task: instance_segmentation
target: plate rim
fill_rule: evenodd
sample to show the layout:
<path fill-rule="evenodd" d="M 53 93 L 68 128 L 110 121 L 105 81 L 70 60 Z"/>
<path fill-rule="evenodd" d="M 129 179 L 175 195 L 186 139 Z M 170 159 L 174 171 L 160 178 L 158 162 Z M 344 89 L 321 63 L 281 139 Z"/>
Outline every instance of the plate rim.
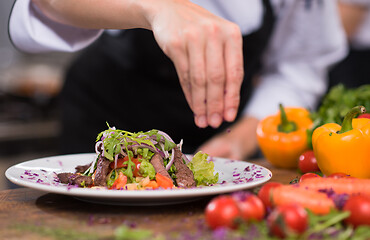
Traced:
<path fill-rule="evenodd" d="M 201 187 L 185 189 L 175 189 L 145 190 L 137 190 L 127 191 L 117 190 L 99 189 L 95 188 L 93 191 L 89 188 L 70 187 L 63 185 L 60 187 L 56 185 L 39 183 L 23 180 L 12 175 L 11 172 L 22 165 L 31 163 L 32 162 L 45 161 L 49 159 L 69 158 L 81 156 L 85 157 L 92 156 L 96 157 L 96 153 L 78 153 L 76 154 L 69 154 L 44 157 L 24 161 L 16 164 L 10 167 L 5 171 L 5 175 L 8 180 L 17 185 L 49 193 L 53 193 L 83 198 L 107 199 L 107 198 L 116 200 L 120 199 L 125 200 L 144 199 L 151 200 L 149 199 L 157 200 L 161 199 L 196 198 L 239 191 L 256 187 L 268 181 L 272 178 L 272 172 L 267 168 L 255 163 L 218 157 L 211 157 L 216 160 L 225 162 L 228 161 L 242 162 L 251 166 L 253 165 L 260 169 L 264 169 L 267 173 L 262 178 L 249 182 L 224 186 L 222 185 Z"/>

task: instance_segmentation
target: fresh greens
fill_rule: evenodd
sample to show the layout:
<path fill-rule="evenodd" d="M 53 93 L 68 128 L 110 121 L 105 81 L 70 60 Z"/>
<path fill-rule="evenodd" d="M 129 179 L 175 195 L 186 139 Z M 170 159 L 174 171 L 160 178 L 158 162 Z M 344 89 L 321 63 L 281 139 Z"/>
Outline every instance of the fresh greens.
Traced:
<path fill-rule="evenodd" d="M 319 108 L 317 112 L 312 112 L 311 116 L 314 121 L 314 125 L 318 126 L 322 125 L 326 123 L 336 123 L 341 124 L 347 112 L 349 112 L 353 107 L 361 105 L 370 111 L 370 84 L 361 86 L 357 88 L 350 89 L 341 84 L 340 84 L 333 87 L 323 99 L 322 103 Z"/>
<path fill-rule="evenodd" d="M 153 166 L 150 162 L 146 160 L 142 160 L 139 169 L 139 171 L 142 176 L 145 177 L 149 176 L 149 177 L 152 181 L 155 177 L 155 173 L 156 174 L 155 170 Z"/>
<path fill-rule="evenodd" d="M 338 84 L 330 89 L 330 91 L 324 97 L 320 106 L 318 110 L 311 112 L 311 117 L 314 123 L 312 129 L 307 130 L 308 141 L 308 145 L 312 148 L 311 138 L 314 130 L 318 127 L 327 123 L 334 123 L 341 124 L 347 112 L 349 112 L 353 107 L 362 105 L 370 112 L 370 84 L 359 86 L 361 87 L 350 89 L 341 84 Z"/>
<path fill-rule="evenodd" d="M 117 129 L 108 125 L 108 129 L 98 134 L 96 141 L 96 153 L 112 162 L 120 161 L 120 170 L 127 178 L 127 183 L 135 183 L 134 174 L 135 169 L 138 165 L 137 160 L 141 162 L 139 169 L 140 177 L 148 177 L 153 180 L 156 174 L 154 167 L 150 162 L 154 154 L 160 154 L 166 167 L 173 181 L 176 179 L 177 170 L 173 162 L 173 152 L 175 147 L 181 149 L 182 142 L 178 145 L 164 132 L 155 129 L 145 132 L 140 132 L 134 133 Z M 208 155 L 201 153 L 197 153 L 191 162 L 187 164 L 194 175 L 194 179 L 197 186 L 214 184 L 218 182 L 218 173 L 214 174 L 214 163 L 211 161 L 207 161 Z M 115 170 L 109 174 L 107 181 L 108 187 L 112 186 L 118 176 L 118 172 Z M 94 169 L 90 168 L 85 174 L 92 174 L 96 168 L 96 159 L 94 164 Z"/>
<path fill-rule="evenodd" d="M 19 239 L 27 239 L 31 232 L 34 235 L 39 236 L 40 239 L 44 239 L 65 240 L 65 239 L 72 240 L 95 240 L 108 239 L 112 239 L 110 235 L 103 235 L 96 232 L 89 232 L 78 230 L 78 228 L 74 229 L 66 228 L 62 227 L 58 228 L 40 225 L 35 223 L 35 224 L 17 223 L 9 227 L 12 229 L 21 233 L 22 233 L 22 238 L 18 238 Z M 11 238 L 16 240 L 17 238 Z"/>
<path fill-rule="evenodd" d="M 138 153 L 143 156 L 143 160 L 148 162 L 144 162 L 142 170 L 145 176 L 149 176 L 153 180 L 153 171 L 154 169 L 148 161 L 155 153 L 149 150 L 150 149 L 154 151 L 168 151 L 176 147 L 176 144 L 165 137 L 163 131 L 162 134 L 157 130 L 154 129 L 146 132 L 141 131 L 136 133 L 116 129 L 115 127 L 111 128 L 108 123 L 108 129 L 99 133 L 96 140 L 97 142 L 101 141 L 103 144 L 103 156 L 109 160 L 113 162 L 117 158 L 119 154 L 126 152 L 128 155 L 128 161 L 126 162 L 127 166 L 123 173 L 127 176 L 129 181 L 133 183 L 133 173 L 132 169 L 136 166 L 132 161 L 132 157 Z M 152 139 L 156 139 L 156 141 Z"/>
<path fill-rule="evenodd" d="M 108 188 L 112 187 L 113 184 L 117 178 L 118 178 L 119 174 L 115 168 L 114 170 L 113 170 L 108 174 L 107 181 L 107 186 Z"/>
<path fill-rule="evenodd" d="M 147 148 L 139 148 L 138 150 L 137 148 L 137 153 L 142 156 L 142 159 L 149 161 L 155 153 L 151 151 Z"/>
<path fill-rule="evenodd" d="M 115 230 L 115 239 L 118 240 L 138 240 L 153 239 L 154 234 L 153 233 L 153 232 L 149 230 L 139 229 L 132 229 L 125 225 L 122 225 Z"/>
<path fill-rule="evenodd" d="M 155 147 L 151 140 L 146 137 L 151 136 L 155 134 L 159 134 L 157 130 L 152 130 L 148 132 L 143 132 L 133 133 L 126 131 L 122 130 L 118 130 L 114 128 L 110 128 L 108 124 L 108 129 L 98 134 L 96 141 L 102 140 L 104 145 L 104 155 L 109 161 L 114 161 L 114 156 L 120 153 L 122 149 L 121 147 L 122 145 L 126 148 L 130 145 L 135 143 L 140 144 L 145 144 L 155 148 Z"/>
<path fill-rule="evenodd" d="M 214 163 L 211 161 L 207 161 L 208 156 L 209 155 L 201 152 L 197 152 L 194 156 L 191 162 L 190 162 L 186 165 L 192 170 L 197 186 L 202 185 L 206 185 L 213 184 L 217 183 L 218 179 L 218 173 L 214 174 Z"/>
<path fill-rule="evenodd" d="M 167 171 L 173 180 L 175 180 L 177 178 L 176 174 L 177 170 L 175 166 L 175 164 L 172 164 L 168 171 Z M 169 164 L 170 159 L 164 159 L 164 166 L 167 166 L 168 162 Z M 174 182 L 175 184 L 175 181 Z"/>

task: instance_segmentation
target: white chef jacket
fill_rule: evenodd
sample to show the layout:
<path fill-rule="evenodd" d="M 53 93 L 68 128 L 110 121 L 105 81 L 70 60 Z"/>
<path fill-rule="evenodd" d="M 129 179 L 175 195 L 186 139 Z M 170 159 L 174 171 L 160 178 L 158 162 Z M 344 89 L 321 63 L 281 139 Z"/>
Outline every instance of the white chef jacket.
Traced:
<path fill-rule="evenodd" d="M 286 106 L 301 106 L 311 109 L 315 109 L 321 96 L 325 93 L 327 86 L 327 77 L 328 67 L 343 58 L 347 52 L 345 35 L 340 23 L 335 0 L 271 0 L 276 18 L 275 27 L 263 59 L 263 68 L 257 85 L 243 113 L 260 119 L 278 111 L 278 104 L 282 103 Z M 9 21 L 9 32 L 11 40 L 18 49 L 32 53 L 51 51 L 63 51 L 72 52 L 77 51 L 91 44 L 102 34 L 103 29 L 81 29 L 54 22 L 48 18 L 29 0 L 16 0 Z M 238 24 L 243 35 L 250 33 L 259 28 L 262 22 L 263 10 L 262 1 L 258 0 L 193 0 L 193 2 L 202 6 L 215 14 Z"/>

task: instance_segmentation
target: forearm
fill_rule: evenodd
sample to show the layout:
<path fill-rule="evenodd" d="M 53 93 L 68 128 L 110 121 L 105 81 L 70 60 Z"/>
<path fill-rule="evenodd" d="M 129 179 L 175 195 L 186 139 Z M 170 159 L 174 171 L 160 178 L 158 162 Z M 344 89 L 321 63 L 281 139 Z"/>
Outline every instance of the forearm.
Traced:
<path fill-rule="evenodd" d="M 82 28 L 101 29 L 118 29 L 141 28 L 151 29 L 150 19 L 157 10 L 159 1 L 147 0 L 110 0 L 108 4 L 107 1 L 101 0 L 32 0 L 33 3 L 37 5 L 46 16 L 55 21 L 64 24 Z"/>

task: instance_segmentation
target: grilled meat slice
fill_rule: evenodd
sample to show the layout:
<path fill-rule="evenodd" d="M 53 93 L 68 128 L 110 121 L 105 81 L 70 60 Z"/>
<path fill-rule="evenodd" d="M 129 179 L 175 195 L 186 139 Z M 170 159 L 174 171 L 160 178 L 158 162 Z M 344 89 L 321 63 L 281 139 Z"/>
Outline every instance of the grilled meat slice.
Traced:
<path fill-rule="evenodd" d="M 78 165 L 76 168 L 75 166 L 76 173 L 83 173 L 90 167 L 92 163 L 88 163 L 90 164 L 82 165 Z"/>
<path fill-rule="evenodd" d="M 86 176 L 78 174 L 66 172 L 62 173 L 56 174 L 60 182 L 66 184 L 76 185 L 81 187 L 84 186 L 88 186 L 93 184 L 93 181 L 91 176 Z"/>
<path fill-rule="evenodd" d="M 76 174 L 68 172 L 64 172 L 62 173 L 58 173 L 57 176 L 59 180 L 59 182 L 66 184 L 70 183 L 69 182 L 69 179 L 74 176 L 76 176 Z"/>
<path fill-rule="evenodd" d="M 156 173 L 160 173 L 162 175 L 171 179 L 172 179 L 166 170 L 164 164 L 163 159 L 160 154 L 157 153 L 153 155 L 150 161 L 150 162 L 153 166 L 156 172 Z"/>
<path fill-rule="evenodd" d="M 188 188 L 192 187 L 196 187 L 196 182 L 195 182 L 193 173 L 184 163 L 182 158 L 182 154 L 180 150 L 177 147 L 175 148 L 174 163 L 177 170 L 176 173 L 176 182 L 179 187 Z"/>
<path fill-rule="evenodd" d="M 110 170 L 110 168 L 109 166 L 111 162 L 109 160 L 102 156 L 100 156 L 97 163 L 97 167 L 94 180 L 94 185 L 97 186 L 105 186 L 107 185 L 106 180 Z"/>
<path fill-rule="evenodd" d="M 71 184 L 80 186 L 81 187 L 85 186 L 89 186 L 93 184 L 93 180 L 91 176 L 78 175 L 76 176 L 78 177 L 69 179 L 71 180 Z"/>

